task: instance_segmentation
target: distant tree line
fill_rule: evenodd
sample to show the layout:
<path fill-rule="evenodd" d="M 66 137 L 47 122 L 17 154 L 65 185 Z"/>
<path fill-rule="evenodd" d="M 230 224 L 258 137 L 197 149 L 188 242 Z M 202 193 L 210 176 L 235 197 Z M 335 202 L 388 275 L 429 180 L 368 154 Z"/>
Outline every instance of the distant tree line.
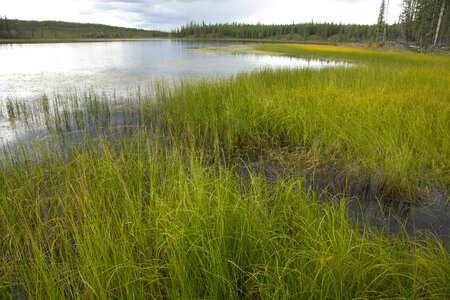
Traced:
<path fill-rule="evenodd" d="M 191 22 L 171 32 L 155 31 L 117 27 L 98 24 L 88 24 L 52 21 L 34 21 L 10 20 L 0 16 L 0 39 L 56 39 L 103 38 L 129 38 L 162 37 L 193 38 L 224 38 L 282 40 L 321 42 L 359 42 L 382 43 L 394 41 L 417 45 L 423 48 L 448 46 L 450 41 L 450 0 L 403 0 L 403 9 L 398 22 L 391 25 L 386 23 L 389 5 L 386 5 L 386 0 L 382 0 L 377 24 L 371 25 L 365 25 L 334 23 L 305 23 L 278 25 L 231 23 L 208 24 Z"/>
<path fill-rule="evenodd" d="M 54 21 L 25 21 L 13 19 L 11 20 L 6 17 L 0 17 L 0 39 L 69 39 L 92 38 L 123 38 L 168 37 L 169 33 L 160 31 L 151 31 L 147 30 L 118 27 L 98 24 L 87 24 L 66 22 Z"/>
<path fill-rule="evenodd" d="M 211 24 L 191 22 L 171 32 L 171 37 L 186 38 L 224 38 L 282 40 L 321 42 L 371 42 L 375 43 L 396 42 L 415 44 L 423 48 L 427 48 L 431 46 L 448 46 L 450 41 L 449 37 L 450 33 L 449 27 L 450 23 L 449 0 L 403 0 L 403 10 L 398 23 L 386 24 L 387 10 L 386 1 L 382 0 L 377 24 L 371 25 L 344 24 L 338 23 L 305 23 L 281 25 L 275 25 L 235 23 L 225 23 Z"/>
<path fill-rule="evenodd" d="M 308 23 L 281 25 L 250 24 L 238 23 L 209 24 L 192 22 L 173 31 L 171 36 L 183 38 L 195 37 L 200 38 L 231 38 L 254 39 L 290 40 L 305 41 L 349 42 L 356 42 L 369 41 L 376 36 L 377 25 L 361 25 L 351 24 L 347 25 L 339 23 L 316 23 L 312 22 Z M 391 40 L 398 38 L 401 34 L 398 24 L 388 25 L 387 34 Z"/>

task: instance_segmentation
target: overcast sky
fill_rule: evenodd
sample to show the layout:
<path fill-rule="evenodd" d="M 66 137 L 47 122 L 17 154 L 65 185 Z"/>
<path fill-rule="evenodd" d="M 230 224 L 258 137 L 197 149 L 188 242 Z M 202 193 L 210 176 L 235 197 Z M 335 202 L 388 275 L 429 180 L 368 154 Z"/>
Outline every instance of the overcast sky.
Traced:
<path fill-rule="evenodd" d="M 95 23 L 149 29 L 172 30 L 191 21 L 211 23 L 226 22 L 237 22 L 275 24 L 297 23 L 310 22 L 326 22 L 368 24 L 376 23 L 379 11 L 381 0 L 223 0 L 219 1 L 213 0 L 0 0 L 0 14 L 11 19 L 38 20 L 54 20 Z M 400 6 L 401 0 L 390 0 L 388 22 L 392 23 L 397 21 L 401 10 Z"/>

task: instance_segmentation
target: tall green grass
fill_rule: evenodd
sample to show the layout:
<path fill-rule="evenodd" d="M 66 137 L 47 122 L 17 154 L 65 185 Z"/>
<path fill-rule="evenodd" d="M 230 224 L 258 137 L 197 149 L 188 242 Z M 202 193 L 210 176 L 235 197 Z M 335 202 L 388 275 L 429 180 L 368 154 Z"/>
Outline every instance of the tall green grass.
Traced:
<path fill-rule="evenodd" d="M 0 171 L 0 222 L 1 233 L 0 294 L 2 298 L 26 296 L 30 298 L 243 298 L 444 298 L 448 296 L 449 255 L 440 243 L 416 243 L 403 238 L 392 240 L 368 228 L 360 234 L 346 215 L 346 200 L 336 204 L 318 202 L 313 192 L 304 189 L 300 177 L 292 177 L 269 184 L 264 177 L 254 172 L 245 180 L 236 176 L 233 170 L 213 161 L 205 154 L 183 145 L 166 146 L 153 132 L 142 132 L 115 142 L 113 146 L 101 138 L 91 140 L 82 147 L 72 149 L 70 156 L 64 161 L 55 154 L 40 151 L 41 163 L 30 165 L 25 161 Z"/>
<path fill-rule="evenodd" d="M 289 70 L 267 70 L 239 75 L 234 78 L 213 82 L 207 81 L 183 84 L 170 95 L 166 96 L 160 103 L 167 126 L 185 136 L 193 136 L 207 145 L 217 145 L 229 151 L 255 152 L 274 147 L 293 147 L 307 149 L 315 160 L 340 167 L 343 173 L 353 177 L 365 176 L 370 180 L 378 177 L 381 181 L 380 188 L 396 193 L 417 194 L 424 187 L 437 185 L 445 189 L 450 185 L 449 171 L 450 135 L 449 117 L 450 103 L 450 58 L 423 56 L 401 53 L 376 53 L 375 63 L 371 53 L 364 53 L 368 58 L 359 65 L 337 68 Z M 290 55 L 295 46 L 257 46 L 259 49 L 282 50 L 287 47 Z M 391 63 L 391 56 L 397 56 L 402 59 Z"/>

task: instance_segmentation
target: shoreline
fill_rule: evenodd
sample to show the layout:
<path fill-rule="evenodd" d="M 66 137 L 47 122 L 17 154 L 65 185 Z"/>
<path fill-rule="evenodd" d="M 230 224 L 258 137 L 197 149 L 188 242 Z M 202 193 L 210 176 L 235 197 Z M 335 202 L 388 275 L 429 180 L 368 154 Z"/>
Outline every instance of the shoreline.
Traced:
<path fill-rule="evenodd" d="M 363 46 L 364 44 L 363 42 L 359 43 L 340 43 L 324 41 L 310 41 L 288 40 L 266 39 L 255 39 L 233 38 L 218 38 L 196 37 L 181 38 L 175 37 L 143 37 L 141 38 L 87 38 L 65 39 L 0 39 L 0 44 L 31 44 L 40 43 L 44 44 L 49 43 L 67 43 L 90 42 L 96 42 L 123 41 L 155 40 L 159 39 L 166 40 L 197 41 L 206 42 L 210 41 L 214 42 L 218 42 L 222 41 L 227 42 L 237 42 L 260 43 L 272 43 L 281 44 L 285 43 L 300 44 L 334 45 L 346 45 L 351 44 Z"/>

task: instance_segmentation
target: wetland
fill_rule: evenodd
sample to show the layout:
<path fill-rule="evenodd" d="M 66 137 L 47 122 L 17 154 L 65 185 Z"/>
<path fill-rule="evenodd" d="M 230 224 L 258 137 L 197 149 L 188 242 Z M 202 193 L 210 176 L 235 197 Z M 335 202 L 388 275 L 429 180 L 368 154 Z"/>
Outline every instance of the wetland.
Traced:
<path fill-rule="evenodd" d="M 3 295 L 42 297 L 80 295 L 104 298 L 132 295 L 179 298 L 212 297 L 295 297 L 368 298 L 403 297 L 446 298 L 449 294 L 448 214 L 450 130 L 449 125 L 450 61 L 448 57 L 367 48 L 305 45 L 284 45 L 154 40 L 41 45 L 15 45 L 0 49 L 0 57 L 7 67 L 0 71 L 3 145 L 0 163 L 1 238 L 0 245 L 5 254 L 0 271 L 5 287 Z M 21 59 L 23 64 L 14 63 L 14 57 Z"/>

